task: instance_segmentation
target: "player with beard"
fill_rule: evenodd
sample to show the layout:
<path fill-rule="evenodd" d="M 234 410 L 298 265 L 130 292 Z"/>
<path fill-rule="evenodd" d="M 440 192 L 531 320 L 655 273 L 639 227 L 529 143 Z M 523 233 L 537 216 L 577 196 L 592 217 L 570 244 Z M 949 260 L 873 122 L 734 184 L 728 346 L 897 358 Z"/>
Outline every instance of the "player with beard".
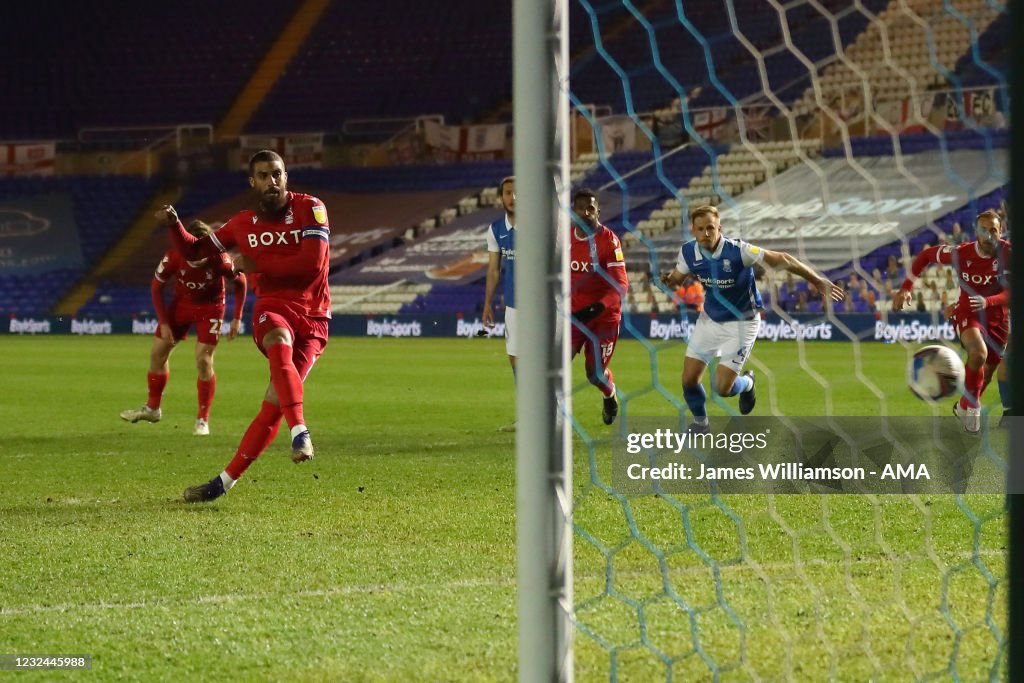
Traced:
<path fill-rule="evenodd" d="M 517 347 L 514 333 L 516 322 L 515 291 L 515 230 L 516 226 L 515 213 L 515 178 L 510 176 L 503 179 L 499 186 L 499 196 L 506 214 L 489 225 L 486 237 L 489 260 L 486 280 L 482 322 L 487 329 L 495 325 L 492 301 L 500 280 L 505 308 L 505 327 L 506 351 L 515 377 Z"/>
<path fill-rule="evenodd" d="M 975 222 L 976 240 L 953 246 L 943 245 L 926 248 L 913 261 L 910 273 L 893 297 L 893 311 L 900 311 L 911 298 L 914 284 L 927 267 L 933 264 L 952 265 L 961 291 L 953 310 L 952 321 L 967 355 L 963 395 L 953 408 L 953 412 L 962 422 L 967 433 L 977 434 L 981 427 L 981 395 L 1005 353 L 1009 334 L 1009 286 L 1008 277 L 1011 260 L 1011 244 L 1002 238 L 1003 220 L 995 210 L 986 210 L 977 215 Z"/>
<path fill-rule="evenodd" d="M 235 455 L 222 473 L 208 482 L 185 489 L 185 502 L 206 502 L 225 494 L 275 438 L 283 415 L 290 429 L 292 460 L 297 463 L 313 458 L 314 450 L 303 412 L 303 383 L 328 341 L 328 322 L 331 315 L 328 279 L 330 233 L 326 208 L 318 197 L 288 191 L 285 165 L 278 153 L 266 149 L 251 156 L 249 182 L 258 201 L 258 209 L 239 212 L 213 234 L 197 240 L 184 229 L 173 207 L 164 207 L 162 214 L 169 225 L 172 244 L 186 258 L 192 260 L 217 255 L 235 247 L 241 252 L 234 260 L 236 269 L 257 275 L 256 298 L 252 319 L 253 340 L 269 361 L 270 381 L 260 410 L 244 434 Z"/>

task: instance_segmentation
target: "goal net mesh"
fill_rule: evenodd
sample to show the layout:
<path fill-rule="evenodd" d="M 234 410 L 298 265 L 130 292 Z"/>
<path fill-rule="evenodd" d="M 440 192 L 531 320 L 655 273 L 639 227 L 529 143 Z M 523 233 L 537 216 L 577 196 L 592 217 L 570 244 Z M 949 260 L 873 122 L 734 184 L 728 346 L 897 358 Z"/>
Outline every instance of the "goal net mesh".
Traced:
<path fill-rule="evenodd" d="M 622 237 L 631 285 L 623 304 L 623 332 L 611 363 L 622 411 L 612 428 L 601 422 L 601 396 L 585 379 L 580 359 L 574 369 L 574 608 L 576 675 L 579 680 L 998 680 L 1006 675 L 1006 515 L 1003 495 L 740 495 L 626 494 L 613 485 L 613 437 L 625 435 L 639 417 L 660 417 L 684 426 L 691 419 L 681 393 L 680 370 L 697 309 L 684 287 L 674 293 L 659 282 L 690 235 L 688 212 L 703 203 L 719 207 L 724 235 L 792 254 L 846 287 L 846 301 L 829 308 L 803 281 L 780 272 L 757 273 L 767 312 L 747 367 L 756 371 L 760 416 L 927 416 L 950 420 L 950 401 L 933 407 L 908 392 L 903 371 L 911 354 L 925 343 L 959 346 L 941 311 L 959 295 L 952 271 L 933 267 L 916 285 L 909 313 L 891 314 L 891 299 L 914 255 L 927 245 L 973 238 L 973 219 L 982 209 L 1002 210 L 1008 178 L 1007 5 L 989 0 L 614 0 L 570 0 L 572 182 L 600 192 L 603 222 Z M 736 400 L 716 396 L 708 383 L 713 367 L 704 376 L 711 422 L 737 414 Z M 995 379 L 983 398 L 986 434 L 996 434 L 1001 410 Z"/>

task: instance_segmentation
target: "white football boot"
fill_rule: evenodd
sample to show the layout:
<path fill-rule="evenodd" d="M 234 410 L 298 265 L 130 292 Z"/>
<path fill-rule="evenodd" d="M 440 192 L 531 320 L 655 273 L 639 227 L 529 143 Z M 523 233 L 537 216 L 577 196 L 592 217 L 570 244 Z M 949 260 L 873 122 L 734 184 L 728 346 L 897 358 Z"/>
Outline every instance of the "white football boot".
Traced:
<path fill-rule="evenodd" d="M 146 404 L 140 408 L 123 410 L 120 414 L 121 419 L 133 423 L 135 423 L 141 420 L 153 423 L 159 422 L 162 416 L 161 409 L 150 409 Z"/>
<path fill-rule="evenodd" d="M 210 432 L 208 421 L 202 418 L 197 418 L 194 425 L 193 434 L 199 436 L 208 436 Z"/>
<path fill-rule="evenodd" d="M 973 408 L 961 409 L 958 402 L 954 404 L 953 410 L 954 414 L 960 419 L 967 433 L 976 434 L 980 432 L 981 412 L 980 408 Z"/>

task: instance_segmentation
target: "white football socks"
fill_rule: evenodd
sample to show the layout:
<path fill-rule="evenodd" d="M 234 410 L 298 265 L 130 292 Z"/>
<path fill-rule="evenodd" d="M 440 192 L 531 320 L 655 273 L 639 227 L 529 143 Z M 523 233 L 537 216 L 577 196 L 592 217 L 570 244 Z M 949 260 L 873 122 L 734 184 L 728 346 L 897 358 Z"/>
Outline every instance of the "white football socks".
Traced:
<path fill-rule="evenodd" d="M 222 482 L 223 487 L 225 491 L 229 491 L 233 487 L 237 480 L 231 478 L 225 470 L 219 475 Z"/>

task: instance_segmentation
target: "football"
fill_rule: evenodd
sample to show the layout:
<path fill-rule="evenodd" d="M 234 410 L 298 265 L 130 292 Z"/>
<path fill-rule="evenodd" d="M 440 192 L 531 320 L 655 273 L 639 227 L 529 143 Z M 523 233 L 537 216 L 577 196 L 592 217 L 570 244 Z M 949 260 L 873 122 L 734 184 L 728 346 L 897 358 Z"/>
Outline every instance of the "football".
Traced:
<path fill-rule="evenodd" d="M 948 347 L 940 345 L 932 345 L 921 348 L 913 355 L 908 364 L 907 371 L 907 383 L 912 393 L 922 400 L 935 401 L 961 393 L 963 389 L 965 366 L 959 355 Z"/>

